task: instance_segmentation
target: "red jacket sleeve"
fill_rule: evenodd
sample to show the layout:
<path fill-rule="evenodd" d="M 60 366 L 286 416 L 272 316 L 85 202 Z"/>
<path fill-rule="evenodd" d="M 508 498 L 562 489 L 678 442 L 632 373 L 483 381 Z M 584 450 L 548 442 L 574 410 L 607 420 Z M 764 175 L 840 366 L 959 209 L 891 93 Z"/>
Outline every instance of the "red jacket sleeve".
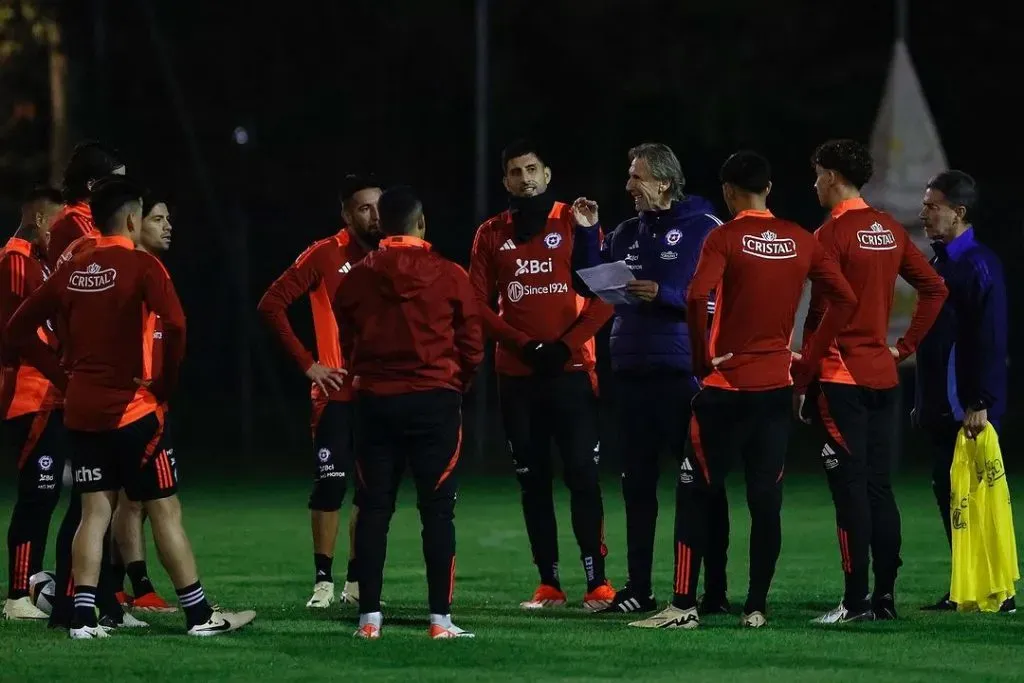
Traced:
<path fill-rule="evenodd" d="M 460 367 L 460 382 L 464 391 L 469 389 L 476 372 L 484 357 L 483 323 L 479 312 L 480 304 L 467 275 L 458 265 L 452 264 L 452 278 L 454 283 L 453 316 L 454 344 L 459 357 Z"/>
<path fill-rule="evenodd" d="M 571 351 L 577 350 L 594 337 L 614 314 L 614 307 L 598 298 L 588 297 L 577 319 L 567 332 L 563 335 L 561 339 Z"/>
<path fill-rule="evenodd" d="M 711 292 L 718 289 L 725 271 L 728 253 L 728 247 L 723 229 L 717 228 L 708 234 L 702 247 L 697 265 L 686 295 L 687 310 L 701 312 L 696 315 L 686 315 L 690 336 L 694 374 L 700 378 L 706 377 L 712 369 L 710 350 L 708 340 L 708 315 L 704 314 L 708 309 L 708 303 Z"/>
<path fill-rule="evenodd" d="M 857 299 L 854 292 L 842 273 L 837 263 L 828 254 L 820 242 L 816 242 L 810 271 L 808 275 L 814 288 L 818 288 L 826 306 L 825 312 L 820 323 L 809 339 L 804 339 L 803 359 L 793 364 L 793 376 L 795 389 L 802 392 L 806 389 L 833 340 L 850 320 L 856 311 Z"/>
<path fill-rule="evenodd" d="M 57 352 L 50 346 L 41 340 L 37 332 L 39 327 L 45 325 L 47 320 L 54 317 L 60 306 L 62 293 L 66 285 L 66 274 L 52 277 L 35 290 L 21 305 L 10 319 L 4 331 L 3 345 L 37 369 L 63 393 L 67 387 L 67 376 L 63 369 Z"/>
<path fill-rule="evenodd" d="M 184 312 L 168 273 L 155 257 L 139 252 L 151 260 L 143 275 L 143 296 L 148 309 L 160 316 L 163 338 L 163 361 L 161 375 L 154 379 L 150 389 L 156 398 L 162 403 L 167 401 L 176 386 L 180 367 L 184 357 L 185 349 L 186 328 Z"/>
<path fill-rule="evenodd" d="M 810 303 L 804 323 L 803 343 L 805 349 L 807 341 L 820 324 L 826 310 L 826 300 L 820 286 L 812 281 Z M 815 237 L 824 249 L 826 254 L 835 261 L 839 262 L 839 248 L 835 240 L 835 233 L 831 224 L 827 224 L 815 231 Z"/>
<path fill-rule="evenodd" d="M 493 309 L 491 303 L 496 297 L 497 276 L 493 263 L 493 245 L 482 227 L 476 233 L 472 249 L 469 272 L 469 279 L 476 297 L 484 329 L 491 337 L 501 342 L 520 348 L 531 340 L 526 334 L 514 328 L 502 319 L 500 315 Z"/>
<path fill-rule="evenodd" d="M 315 362 L 315 358 L 294 332 L 287 314 L 288 309 L 293 302 L 309 292 L 319 281 L 320 276 L 315 266 L 317 246 L 313 246 L 305 252 L 276 280 L 272 283 L 258 304 L 258 309 L 267 325 L 271 328 L 283 346 L 299 366 L 302 372 L 306 372 Z"/>
<path fill-rule="evenodd" d="M 901 261 L 900 274 L 918 293 L 918 298 L 913 315 L 905 335 L 897 341 L 896 347 L 899 352 L 899 361 L 904 359 L 915 352 L 916 348 L 935 322 L 948 295 L 948 290 L 942 279 L 930 264 L 927 258 L 908 237 Z"/>
<path fill-rule="evenodd" d="M 38 263 L 33 259 L 28 258 L 19 253 L 13 253 L 0 260 L 0 331 L 6 328 L 8 322 L 25 299 L 43 284 L 44 279 L 42 269 Z M 15 357 L 8 357 L 5 347 L 4 360 L 10 364 L 14 364 L 19 360 Z"/>

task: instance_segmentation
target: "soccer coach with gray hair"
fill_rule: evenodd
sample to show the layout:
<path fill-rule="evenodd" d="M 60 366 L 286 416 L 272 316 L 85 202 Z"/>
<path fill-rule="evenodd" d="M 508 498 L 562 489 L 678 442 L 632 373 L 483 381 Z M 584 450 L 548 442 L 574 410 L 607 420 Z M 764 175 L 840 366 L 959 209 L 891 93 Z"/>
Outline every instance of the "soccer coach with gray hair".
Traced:
<path fill-rule="evenodd" d="M 691 400 L 700 386 L 693 373 L 685 297 L 706 235 L 721 223 L 707 199 L 682 193 L 685 183 L 679 159 L 667 145 L 647 142 L 629 150 L 629 177 L 625 190 L 632 196 L 638 215 L 623 222 L 600 243 L 597 203 L 581 197 L 573 205 L 577 221 L 575 258 L 578 268 L 623 260 L 637 279 L 626 286 L 635 301 L 617 306 L 609 343 L 619 425 L 623 446 L 622 481 L 627 520 L 628 582 L 605 611 L 628 613 L 653 611 L 656 607 L 651 580 L 657 512 L 658 456 L 666 448 L 681 460 L 679 477 L 693 476 L 692 464 L 682 460 Z M 728 539 L 728 508 L 724 492 L 713 503 L 704 597 L 701 604 L 703 613 L 727 612 L 725 561 Z M 707 315 L 709 310 L 689 313 Z"/>

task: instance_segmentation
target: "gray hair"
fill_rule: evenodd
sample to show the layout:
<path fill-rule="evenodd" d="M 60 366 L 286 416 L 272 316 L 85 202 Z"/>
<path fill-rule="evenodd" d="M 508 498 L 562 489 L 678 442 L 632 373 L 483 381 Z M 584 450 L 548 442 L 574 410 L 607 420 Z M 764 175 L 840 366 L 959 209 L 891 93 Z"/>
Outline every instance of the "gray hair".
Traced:
<path fill-rule="evenodd" d="M 670 183 L 669 194 L 671 198 L 677 200 L 683 198 L 683 190 L 685 186 L 685 179 L 678 158 L 669 146 L 661 143 L 644 143 L 629 149 L 629 158 L 631 162 L 638 158 L 645 162 L 656 180 Z"/>

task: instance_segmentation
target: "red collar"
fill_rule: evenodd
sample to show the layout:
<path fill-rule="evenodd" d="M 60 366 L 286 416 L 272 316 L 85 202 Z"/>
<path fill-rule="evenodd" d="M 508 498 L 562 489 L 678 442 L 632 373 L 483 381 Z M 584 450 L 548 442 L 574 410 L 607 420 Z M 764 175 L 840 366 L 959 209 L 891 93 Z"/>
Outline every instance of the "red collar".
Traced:
<path fill-rule="evenodd" d="M 768 210 L 761 210 L 747 209 L 749 210 L 744 210 L 735 215 L 735 219 L 738 219 L 746 217 L 767 218 L 772 218 L 775 216 Z"/>
<path fill-rule="evenodd" d="M 854 197 L 856 198 L 847 199 L 840 202 L 833 207 L 830 214 L 832 218 L 838 218 L 845 213 L 852 210 L 860 210 L 870 208 L 869 206 L 862 197 Z"/>
<path fill-rule="evenodd" d="M 383 238 L 379 244 L 379 249 L 396 248 L 421 248 L 427 250 L 431 249 L 432 245 L 424 240 L 411 236 L 404 236 L 392 236 Z"/>
<path fill-rule="evenodd" d="M 27 257 L 31 255 L 34 246 L 26 240 L 16 237 L 11 237 L 4 247 L 4 251 L 10 251 L 15 253 L 19 253 Z"/>
<path fill-rule="evenodd" d="M 559 201 L 554 201 L 551 209 L 548 214 L 548 220 L 561 220 L 563 217 L 569 205 Z M 511 209 L 507 209 L 500 214 L 499 214 L 507 224 L 512 225 L 513 222 Z"/>
<path fill-rule="evenodd" d="M 121 235 L 109 236 L 103 236 L 101 235 L 95 238 L 97 248 L 108 247 L 120 247 L 132 250 L 135 250 L 135 245 L 130 238 Z"/>

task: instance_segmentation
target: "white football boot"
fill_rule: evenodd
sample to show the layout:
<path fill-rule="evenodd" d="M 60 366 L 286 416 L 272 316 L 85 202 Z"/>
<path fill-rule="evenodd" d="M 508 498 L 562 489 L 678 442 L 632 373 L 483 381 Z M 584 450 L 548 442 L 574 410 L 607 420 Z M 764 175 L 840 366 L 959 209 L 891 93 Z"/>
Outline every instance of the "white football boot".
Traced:
<path fill-rule="evenodd" d="M 257 612 L 250 610 L 237 612 L 227 612 L 215 611 L 206 623 L 193 626 L 187 632 L 189 636 L 204 637 L 209 637 L 221 635 L 240 629 L 254 620 Z"/>

